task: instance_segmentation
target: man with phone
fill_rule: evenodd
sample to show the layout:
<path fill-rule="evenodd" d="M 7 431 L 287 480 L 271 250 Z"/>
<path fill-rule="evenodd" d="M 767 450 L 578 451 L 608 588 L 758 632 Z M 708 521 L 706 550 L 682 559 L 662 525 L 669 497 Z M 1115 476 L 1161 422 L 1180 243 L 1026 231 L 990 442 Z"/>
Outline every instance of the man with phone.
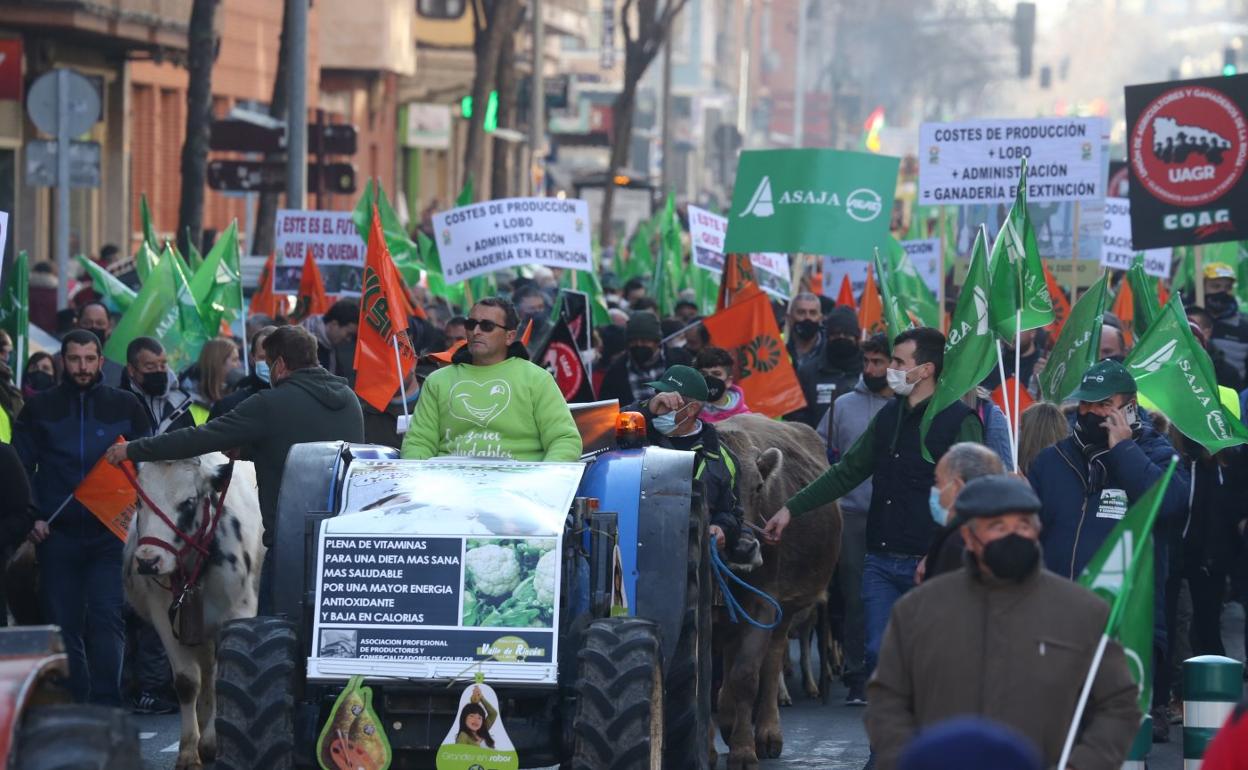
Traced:
<path fill-rule="evenodd" d="M 1079 401 L 1073 434 L 1041 452 L 1029 467 L 1028 478 L 1043 504 L 1039 512 L 1043 527 L 1040 538 L 1047 569 L 1071 579 L 1078 579 L 1089 561 L 1131 506 L 1155 485 L 1176 452 L 1170 441 L 1155 430 L 1147 413 L 1138 407 L 1136 382 L 1123 364 L 1106 358 L 1089 368 L 1071 398 Z M 1162 501 L 1154 531 L 1155 569 L 1154 660 L 1164 661 L 1166 645 L 1164 591 L 1167 569 L 1167 531 L 1184 517 L 1189 501 L 1190 473 L 1182 463 L 1176 469 Z"/>

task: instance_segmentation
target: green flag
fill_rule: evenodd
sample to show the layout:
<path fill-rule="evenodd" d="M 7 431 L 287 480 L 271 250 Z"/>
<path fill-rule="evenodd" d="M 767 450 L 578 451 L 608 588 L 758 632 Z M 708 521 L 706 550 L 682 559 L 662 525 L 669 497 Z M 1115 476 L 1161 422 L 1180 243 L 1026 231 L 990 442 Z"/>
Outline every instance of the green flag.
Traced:
<path fill-rule="evenodd" d="M 889 261 L 888 281 L 891 293 L 906 309 L 916 317 L 921 325 L 938 329 L 942 329 L 942 312 L 937 298 L 917 271 L 901 243 L 890 235 L 887 242 Z"/>
<path fill-rule="evenodd" d="M 187 258 L 187 263 L 193 275 L 203 263 L 204 258 L 190 235 L 189 225 L 186 229 L 187 233 L 187 243 L 189 251 Z"/>
<path fill-rule="evenodd" d="M 423 267 L 420 250 L 410 239 L 397 214 L 388 200 L 379 182 L 369 179 L 364 190 L 351 216 L 363 241 L 367 243 L 371 225 L 372 210 L 375 201 L 381 221 L 383 237 L 392 259 L 406 283 L 411 287 L 419 284 L 421 271 Z"/>
<path fill-rule="evenodd" d="M 1054 321 L 1052 302 L 1044 275 L 1043 264 L 1026 206 L 1026 162 L 1024 158 L 1015 200 L 992 246 L 989 266 L 992 288 L 989 307 L 992 326 L 997 335 L 1012 345 L 1018 330 L 1027 330 L 1046 326 Z"/>
<path fill-rule="evenodd" d="M 223 320 L 229 323 L 242 315 L 242 294 L 240 272 L 237 222 L 233 221 L 227 229 L 219 236 L 198 270 L 194 272 L 189 282 L 191 293 L 200 311 L 205 331 L 214 337 Z"/>
<path fill-rule="evenodd" d="M 714 314 L 718 300 L 719 278 L 711 271 L 698 266 L 691 259 L 690 264 L 691 277 L 700 316 L 705 317 Z"/>
<path fill-rule="evenodd" d="M 568 289 L 585 293 L 588 297 L 588 301 L 591 314 L 591 321 L 594 327 L 606 326 L 611 323 L 604 293 L 596 271 L 582 271 L 565 269 L 560 278 L 560 288 Z M 552 309 L 551 318 L 558 318 L 563 295 L 561 291 L 556 299 L 556 306 Z"/>
<path fill-rule="evenodd" d="M 1093 556 L 1078 579 L 1080 584 L 1096 593 L 1109 603 L 1110 611 L 1104 632 L 1107 636 L 1117 639 L 1123 648 L 1133 677 L 1140 687 L 1139 702 L 1146 713 L 1152 700 L 1150 679 L 1152 664 L 1154 589 L 1154 549 L 1152 532 L 1162 499 L 1172 478 L 1177 462 L 1176 458 L 1171 461 L 1161 477 L 1145 495 L 1133 503 Z"/>
<path fill-rule="evenodd" d="M 82 266 L 92 281 L 92 288 L 101 296 L 101 300 L 112 313 L 124 313 L 136 297 L 136 292 L 107 270 L 85 256 L 80 254 L 75 257 Z"/>
<path fill-rule="evenodd" d="M 879 250 L 877 247 L 874 251 L 874 263 L 876 275 L 880 277 L 877 283 L 882 305 L 888 339 L 891 347 L 891 341 L 903 331 L 910 328 L 914 325 L 909 316 L 902 307 L 898 299 L 891 289 L 891 278 L 888 272 L 883 267 Z"/>
<path fill-rule="evenodd" d="M 474 302 L 486 297 L 497 295 L 497 283 L 492 272 L 469 279 L 466 283 L 465 303 L 469 298 Z M 456 200 L 456 207 L 462 207 L 472 204 L 474 200 L 474 184 L 472 176 L 468 175 L 459 195 Z M 465 307 L 465 312 L 469 309 Z"/>
<path fill-rule="evenodd" d="M 933 461 L 925 441 L 932 421 L 948 406 L 958 401 L 987 377 L 996 363 L 996 340 L 988 322 L 988 295 L 990 288 L 987 267 L 986 234 L 982 225 L 973 246 L 966 281 L 958 298 L 945 347 L 942 370 L 935 391 L 926 408 L 920 428 L 920 443 L 923 456 L 929 463 Z"/>
<path fill-rule="evenodd" d="M 3 292 L 0 296 L 0 329 L 4 329 L 9 335 L 13 347 L 9 364 L 13 374 L 15 386 L 20 387 L 27 357 L 29 353 L 29 277 L 28 254 L 24 250 L 19 252 L 10 269 L 8 279 Z"/>
<path fill-rule="evenodd" d="M 167 248 L 136 296 L 129 309 L 125 312 L 105 345 L 105 357 L 119 364 L 126 364 L 126 348 L 133 339 L 140 336 L 150 336 L 160 340 L 166 349 L 171 370 L 179 371 L 195 361 L 203 345 L 209 338 L 185 275 L 177 260 Z"/>
<path fill-rule="evenodd" d="M 1176 293 L 1162 310 L 1156 321 L 1138 341 L 1123 363 L 1135 379 L 1140 393 L 1147 397 L 1183 434 L 1213 453 L 1248 442 L 1248 428 L 1228 412 L 1221 402 L 1211 359 L 1193 336 L 1180 300 Z"/>
<path fill-rule="evenodd" d="M 1108 273 L 1103 273 L 1099 279 L 1081 295 L 1072 308 L 1048 359 L 1045 369 L 1038 377 L 1043 398 L 1054 403 L 1060 403 L 1077 388 L 1088 368 L 1099 359 L 1100 339 L 1108 296 Z"/>
<path fill-rule="evenodd" d="M 654 275 L 655 265 L 650 243 L 652 235 L 652 230 L 649 221 L 644 220 L 639 223 L 629 243 L 627 260 L 624 266 L 624 274 L 617 277 L 622 283 L 637 277 L 645 278 Z"/>
<path fill-rule="evenodd" d="M 681 229 L 676 216 L 673 197 L 669 194 L 659 220 L 660 244 L 660 259 L 654 274 L 653 291 L 655 300 L 658 304 L 661 318 L 672 315 L 679 296 L 679 285 L 682 278 L 683 266 L 681 239 Z"/>
<path fill-rule="evenodd" d="M 1173 257 L 1177 257 L 1177 262 L 1175 266 L 1171 286 L 1173 291 L 1177 293 L 1191 293 L 1193 297 L 1196 289 L 1195 258 L 1194 247 L 1189 245 L 1173 248 Z M 1237 289 L 1240 283 L 1237 281 Z"/>
<path fill-rule="evenodd" d="M 143 241 L 155 252 L 159 253 L 161 249 L 161 244 L 157 237 L 155 232 L 147 199 L 145 193 L 141 195 L 140 204 L 140 208 L 143 237 Z"/>
<path fill-rule="evenodd" d="M 1147 274 L 1144 269 L 1142 253 L 1136 253 L 1132 266 L 1127 270 L 1126 279 L 1131 288 L 1133 304 L 1132 334 L 1137 339 L 1144 335 L 1160 314 L 1157 286 L 1157 279 Z"/>
<path fill-rule="evenodd" d="M 463 309 L 465 301 L 464 294 L 464 286 L 462 282 L 452 285 L 447 283 L 444 276 L 436 243 L 421 231 L 417 231 L 417 240 L 422 260 L 426 268 L 428 288 L 433 296 L 444 298 L 449 304 Z"/>

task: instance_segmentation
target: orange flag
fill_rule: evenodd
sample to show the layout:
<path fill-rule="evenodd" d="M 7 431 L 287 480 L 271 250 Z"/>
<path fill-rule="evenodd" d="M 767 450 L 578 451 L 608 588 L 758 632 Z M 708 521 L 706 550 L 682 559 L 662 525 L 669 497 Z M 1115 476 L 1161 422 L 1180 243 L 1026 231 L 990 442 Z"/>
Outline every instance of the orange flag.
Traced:
<path fill-rule="evenodd" d="M 1160 307 L 1164 307 L 1169 300 L 1170 294 L 1163 282 L 1159 280 L 1157 283 L 1157 289 L 1159 304 Z"/>
<path fill-rule="evenodd" d="M 1020 414 L 1035 402 L 1025 387 L 1020 387 L 1018 391 L 1018 408 L 1016 412 L 1007 412 L 1005 404 L 1008 397 L 1011 411 L 1014 407 L 1013 401 L 1015 377 L 1009 377 L 1004 386 L 1000 385 L 991 392 L 991 399 L 1004 414 L 1011 414 L 1014 423 L 1013 430 L 1017 431 Z"/>
<path fill-rule="evenodd" d="M 310 248 L 306 254 L 301 276 L 299 290 L 295 309 L 292 314 L 292 319 L 301 320 L 311 315 L 320 315 L 326 313 L 333 302 L 325 293 L 323 279 Z"/>
<path fill-rule="evenodd" d="M 705 319 L 704 324 L 714 345 L 733 351 L 738 370 L 735 382 L 745 392 L 745 400 L 751 410 L 772 417 L 778 417 L 804 407 L 806 402 L 783 342 L 768 297 L 759 290 L 747 299 L 741 300 Z"/>
<path fill-rule="evenodd" d="M 74 491 L 74 497 L 124 543 L 127 539 L 129 525 L 137 507 L 137 493 L 121 468 L 113 465 L 102 456 Z M 131 473 L 136 472 L 130 461 L 125 460 Z"/>
<path fill-rule="evenodd" d="M 868 266 L 866 283 L 858 305 L 858 313 L 859 325 L 862 330 L 864 337 L 869 337 L 877 333 L 886 332 L 882 303 L 875 280 L 872 266 Z"/>
<path fill-rule="evenodd" d="M 1124 338 L 1128 345 L 1132 343 L 1133 335 L 1129 330 L 1133 329 L 1134 307 L 1133 294 L 1125 275 L 1119 283 L 1118 291 L 1110 311 L 1122 322 Z"/>
<path fill-rule="evenodd" d="M 851 282 L 847 273 L 843 277 L 836 302 L 837 306 L 845 306 L 853 308 L 857 313 L 858 305 L 854 297 Z"/>
<path fill-rule="evenodd" d="M 1046 328 L 1053 340 L 1058 337 L 1066 319 L 1070 313 L 1071 308 L 1070 303 L 1046 263 L 1043 268 L 1047 287 L 1051 297 L 1054 314 L 1054 321 Z"/>
<path fill-rule="evenodd" d="M 375 202 L 366 255 L 354 367 L 357 372 L 355 391 L 359 397 L 380 411 L 384 411 L 400 387 L 402 380 L 396 364 L 394 344 L 397 338 L 401 369 L 405 377 L 417 361 L 406 332 L 413 311 L 403 290 L 403 285 L 385 242 Z"/>
<path fill-rule="evenodd" d="M 273 279 L 275 267 L 275 253 L 272 253 L 266 261 L 261 274 L 259 285 L 256 292 L 252 295 L 249 306 L 249 315 L 261 314 L 275 317 L 277 314 L 277 297 L 273 291 Z"/>
<path fill-rule="evenodd" d="M 731 254 L 726 255 L 716 308 L 717 312 L 722 310 L 738 302 L 749 299 L 761 291 L 757 284 L 751 260 L 748 254 Z"/>

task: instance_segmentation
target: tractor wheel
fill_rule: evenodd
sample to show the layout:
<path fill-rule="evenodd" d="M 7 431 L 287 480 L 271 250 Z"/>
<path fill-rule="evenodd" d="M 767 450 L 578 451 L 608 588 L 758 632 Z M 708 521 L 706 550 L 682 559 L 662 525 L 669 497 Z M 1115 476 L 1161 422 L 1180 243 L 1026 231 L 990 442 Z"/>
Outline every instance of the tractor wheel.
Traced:
<path fill-rule="evenodd" d="M 695 490 L 690 502 L 686 589 L 681 633 L 665 682 L 666 697 L 665 708 L 664 765 L 671 770 L 705 770 L 709 765 L 709 728 L 711 716 L 711 629 L 712 595 L 707 514 L 699 485 L 695 485 Z"/>
<path fill-rule="evenodd" d="M 138 733 L 129 715 L 118 709 L 90 705 L 64 704 L 32 708 L 22 715 L 12 764 L 7 766 L 24 770 L 131 770 L 143 765 Z"/>
<path fill-rule="evenodd" d="M 270 617 L 256 617 L 229 622 L 221 631 L 217 648 L 216 719 L 218 748 L 216 770 L 242 770 L 246 768 L 263 768 L 267 770 L 288 770 L 293 766 L 294 743 L 294 693 L 298 648 L 294 626 L 290 622 Z"/>
<path fill-rule="evenodd" d="M 664 715 L 662 653 L 657 625 L 651 621 L 628 617 L 598 619 L 589 625 L 578 658 L 577 702 L 574 723 L 573 770 L 662 770 Z"/>

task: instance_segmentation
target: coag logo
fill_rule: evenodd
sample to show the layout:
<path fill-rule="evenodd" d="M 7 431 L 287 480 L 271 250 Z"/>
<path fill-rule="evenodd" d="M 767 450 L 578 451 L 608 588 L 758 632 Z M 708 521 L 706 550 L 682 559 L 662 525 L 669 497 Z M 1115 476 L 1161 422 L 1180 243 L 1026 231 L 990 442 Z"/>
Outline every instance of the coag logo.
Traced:
<path fill-rule="evenodd" d="M 880 195 L 874 191 L 866 188 L 860 188 L 851 192 L 846 199 L 846 213 L 852 218 L 860 222 L 869 222 L 875 220 L 880 214 L 883 207 Z"/>
<path fill-rule="evenodd" d="M 764 174 L 745 209 L 740 213 L 741 217 L 752 215 L 762 218 L 771 217 L 774 213 L 770 177 Z"/>
<path fill-rule="evenodd" d="M 1177 348 L 1178 340 L 1170 340 L 1158 350 L 1140 362 L 1131 364 L 1132 369 L 1140 370 L 1146 373 L 1152 373 L 1156 372 L 1172 358 Z"/>
<path fill-rule="evenodd" d="M 1207 426 L 1216 439 L 1221 440 L 1226 440 L 1230 438 L 1230 432 L 1220 408 L 1211 412 L 1207 416 Z"/>
<path fill-rule="evenodd" d="M 973 291 L 973 297 L 975 310 L 977 318 L 976 333 L 980 335 L 987 334 L 989 325 L 988 308 L 988 299 L 982 286 L 976 286 Z"/>

